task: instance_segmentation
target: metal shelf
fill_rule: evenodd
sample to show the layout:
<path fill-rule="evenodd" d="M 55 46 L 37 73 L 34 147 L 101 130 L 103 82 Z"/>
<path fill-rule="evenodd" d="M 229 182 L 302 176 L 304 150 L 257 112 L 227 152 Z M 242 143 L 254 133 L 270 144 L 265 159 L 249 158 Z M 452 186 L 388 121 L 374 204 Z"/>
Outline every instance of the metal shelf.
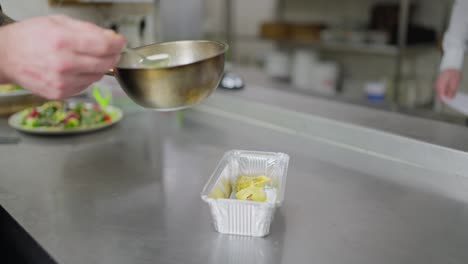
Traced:
<path fill-rule="evenodd" d="M 398 46 L 392 45 L 388 45 L 384 44 L 380 45 L 376 44 L 356 43 L 338 43 L 332 42 L 310 41 L 304 41 L 288 40 L 283 41 L 277 41 L 280 45 L 297 46 L 304 46 L 324 50 L 342 52 L 351 52 L 371 54 L 376 55 L 397 56 L 399 52 Z"/>
<path fill-rule="evenodd" d="M 338 44 L 315 42 L 295 42 L 286 41 L 285 44 L 304 45 L 308 45 L 323 49 L 339 51 L 351 51 L 368 53 L 389 55 L 395 57 L 395 63 L 396 73 L 394 77 L 395 83 L 394 102 L 398 104 L 401 77 L 402 73 L 402 67 L 403 55 L 406 48 L 406 37 L 408 26 L 409 7 L 411 0 L 399 0 L 399 17 L 398 40 L 398 44 L 395 46 L 380 46 L 361 44 Z M 232 40 L 233 38 L 233 32 L 236 32 L 233 28 L 233 16 L 232 0 L 226 0 L 226 27 L 227 39 Z M 277 0 L 276 7 L 276 16 L 278 21 L 284 20 L 284 10 L 286 7 L 287 0 Z"/>
<path fill-rule="evenodd" d="M 328 42 L 309 40 L 279 40 L 264 38 L 258 36 L 246 35 L 236 35 L 235 40 L 233 41 L 260 42 L 258 41 L 268 42 L 272 42 L 277 43 L 284 46 L 295 47 L 300 47 L 311 48 L 330 51 L 345 52 L 351 52 L 369 54 L 374 55 L 393 56 L 397 56 L 399 51 L 398 47 L 396 45 L 382 44 L 357 43 L 337 42 Z M 433 45 L 424 45 L 424 47 L 435 46 Z M 218 35 L 222 33 L 216 33 L 213 35 Z M 412 49 L 413 45 L 408 48 Z M 418 48 L 422 45 L 417 45 Z"/>
<path fill-rule="evenodd" d="M 273 40 L 261 39 L 267 41 L 275 41 L 281 45 L 285 45 L 295 47 L 307 47 L 327 51 L 359 53 L 371 55 L 386 56 L 392 57 L 405 55 L 408 56 L 412 56 L 426 52 L 438 49 L 436 43 L 420 44 L 407 46 L 404 50 L 400 49 L 397 45 L 383 44 L 355 43 L 347 43 L 312 41 L 278 40 L 280 41 Z"/>
<path fill-rule="evenodd" d="M 279 40 L 264 38 L 258 36 L 248 35 L 236 35 L 235 40 L 233 41 L 254 42 L 273 42 L 284 46 L 293 47 L 300 47 L 316 49 L 328 51 L 359 53 L 371 55 L 386 56 L 392 57 L 394 56 L 398 56 L 400 51 L 397 45 L 383 44 L 358 43 L 340 42 L 328 42 L 309 40 L 310 41 L 304 40 L 301 41 L 297 40 Z M 420 53 L 439 49 L 438 48 L 436 43 L 430 43 L 426 44 L 419 44 L 407 46 L 403 53 L 410 56 Z M 216 33 L 212 33 L 214 37 L 223 34 L 218 32 Z"/>
<path fill-rule="evenodd" d="M 226 17 L 226 39 L 230 40 L 232 46 L 236 39 L 242 40 L 269 41 L 273 41 L 280 45 L 294 46 L 315 48 L 326 51 L 347 52 L 352 52 L 371 55 L 387 56 L 395 61 L 395 74 L 393 77 L 395 85 L 394 88 L 394 103 L 399 105 L 400 90 L 402 89 L 401 84 L 403 77 L 403 60 L 409 56 L 413 56 L 425 51 L 430 50 L 437 49 L 437 46 L 433 44 L 424 44 L 407 46 L 407 42 L 406 38 L 408 30 L 409 18 L 409 9 L 410 3 L 414 0 L 398 0 L 399 6 L 399 18 L 398 37 L 396 45 L 385 45 L 349 43 L 332 43 L 317 41 L 300 41 L 286 40 L 282 41 L 266 39 L 262 39 L 254 36 L 234 36 L 234 20 L 235 16 L 232 14 L 234 10 L 232 0 L 226 0 Z M 285 17 L 284 11 L 287 7 L 288 0 L 276 0 L 276 6 L 275 15 L 277 21 L 284 21 Z M 232 53 L 237 52 L 233 49 Z"/>

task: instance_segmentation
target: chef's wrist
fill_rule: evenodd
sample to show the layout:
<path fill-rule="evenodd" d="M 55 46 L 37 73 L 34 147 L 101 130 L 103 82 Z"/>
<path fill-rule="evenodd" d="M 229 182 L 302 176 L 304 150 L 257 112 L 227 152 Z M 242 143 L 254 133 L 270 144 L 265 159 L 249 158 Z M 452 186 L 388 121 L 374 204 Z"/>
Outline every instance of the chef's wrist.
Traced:
<path fill-rule="evenodd" d="M 440 71 L 443 71 L 449 69 L 454 69 L 461 70 L 463 66 L 464 55 L 465 51 L 464 49 L 449 49 L 443 55 L 440 67 Z"/>

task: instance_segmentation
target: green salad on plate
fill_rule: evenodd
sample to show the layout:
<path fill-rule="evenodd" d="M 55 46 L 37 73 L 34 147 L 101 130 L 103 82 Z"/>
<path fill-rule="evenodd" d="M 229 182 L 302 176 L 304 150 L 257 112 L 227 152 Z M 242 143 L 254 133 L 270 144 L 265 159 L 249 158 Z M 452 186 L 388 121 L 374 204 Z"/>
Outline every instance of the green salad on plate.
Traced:
<path fill-rule="evenodd" d="M 90 127 L 108 124 L 113 122 L 116 117 L 116 112 L 105 109 L 98 104 L 82 103 L 67 103 L 60 101 L 53 101 L 45 103 L 41 106 L 27 109 L 22 111 L 19 118 L 19 121 L 24 128 L 40 128 L 63 129 L 69 129 L 85 127 Z"/>

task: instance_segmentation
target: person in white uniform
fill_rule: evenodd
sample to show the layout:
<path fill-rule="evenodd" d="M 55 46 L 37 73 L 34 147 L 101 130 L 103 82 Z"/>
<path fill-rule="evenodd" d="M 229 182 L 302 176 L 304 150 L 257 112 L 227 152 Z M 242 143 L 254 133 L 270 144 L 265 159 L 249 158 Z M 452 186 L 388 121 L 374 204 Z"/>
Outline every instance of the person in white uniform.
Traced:
<path fill-rule="evenodd" d="M 461 72 L 463 65 L 464 55 L 468 39 L 468 0 L 456 0 L 454 4 L 448 29 L 445 34 L 443 40 L 443 48 L 444 52 L 440 67 L 440 73 L 435 84 L 435 88 L 439 97 L 444 97 L 453 98 L 455 95 L 461 79 Z"/>

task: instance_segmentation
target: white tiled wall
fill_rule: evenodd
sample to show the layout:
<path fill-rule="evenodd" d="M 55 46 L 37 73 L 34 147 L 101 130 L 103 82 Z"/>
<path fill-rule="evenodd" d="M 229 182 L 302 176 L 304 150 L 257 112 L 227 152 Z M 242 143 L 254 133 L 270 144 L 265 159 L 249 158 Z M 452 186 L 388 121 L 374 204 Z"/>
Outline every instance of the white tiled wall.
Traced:
<path fill-rule="evenodd" d="M 153 21 L 155 20 L 154 15 L 156 14 L 154 5 L 151 3 L 120 3 L 107 6 L 98 6 L 94 5 L 88 6 L 51 6 L 48 4 L 48 0 L 1 0 L 1 2 L 4 12 L 16 20 L 22 20 L 37 16 L 52 14 L 64 14 L 75 18 L 92 22 L 104 27 L 108 27 L 113 22 L 117 21 L 124 16 L 135 15 L 143 17 L 151 13 L 153 16 L 147 18 L 147 22 Z M 157 35 L 158 29 L 149 23 L 147 23 L 146 31 L 143 40 L 137 40 L 136 46 L 152 43 L 157 39 Z M 131 37 L 127 36 L 129 43 L 133 43 L 130 40 Z"/>
<path fill-rule="evenodd" d="M 51 14 L 57 13 L 66 14 L 73 17 L 78 18 L 96 23 L 99 23 L 101 19 L 101 16 L 99 12 L 96 8 L 84 7 L 54 7 L 50 7 L 47 0 L 2 0 L 1 3 L 4 12 L 14 19 L 19 20 L 42 15 Z"/>
<path fill-rule="evenodd" d="M 117 18 L 123 15 L 140 14 L 147 14 L 152 12 L 153 4 L 144 3 L 134 4 L 136 3 L 128 4 L 121 3 L 108 6 L 51 6 L 48 4 L 48 0 L 2 0 L 0 2 L 5 13 L 16 20 L 20 20 L 37 16 L 52 14 L 65 14 L 75 18 L 81 19 L 99 24 L 103 24 L 108 20 Z"/>

